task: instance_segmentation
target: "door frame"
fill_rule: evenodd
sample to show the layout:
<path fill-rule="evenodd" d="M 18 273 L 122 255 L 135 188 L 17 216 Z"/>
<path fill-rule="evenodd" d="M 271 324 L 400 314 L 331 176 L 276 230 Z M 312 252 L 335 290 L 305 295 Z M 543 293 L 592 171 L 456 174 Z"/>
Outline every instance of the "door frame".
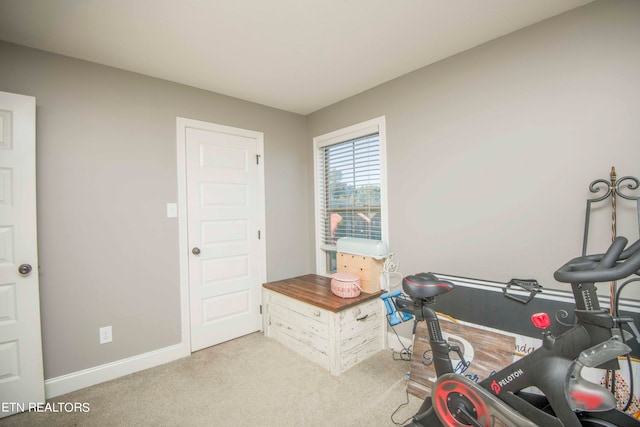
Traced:
<path fill-rule="evenodd" d="M 178 201 L 179 249 L 180 292 L 181 308 L 181 330 L 183 347 L 186 355 L 191 354 L 190 300 L 189 295 L 189 256 L 188 233 L 187 184 L 186 151 L 186 128 L 197 128 L 247 137 L 255 139 L 257 143 L 257 152 L 259 157 L 257 174 L 258 208 L 258 223 L 261 234 L 259 245 L 260 249 L 259 258 L 259 265 L 260 283 L 266 282 L 266 226 L 265 203 L 264 156 L 264 134 L 260 132 L 207 122 L 177 116 L 176 121 Z"/>

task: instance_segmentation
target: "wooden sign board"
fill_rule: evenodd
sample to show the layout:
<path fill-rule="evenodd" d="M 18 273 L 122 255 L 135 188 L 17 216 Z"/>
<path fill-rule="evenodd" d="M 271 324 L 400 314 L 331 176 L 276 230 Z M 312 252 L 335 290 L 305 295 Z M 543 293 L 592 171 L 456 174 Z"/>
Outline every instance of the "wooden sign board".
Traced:
<path fill-rule="evenodd" d="M 507 335 L 444 319 L 441 319 L 440 323 L 444 338 L 452 345 L 457 345 L 462 350 L 463 356 L 470 365 L 462 374 L 473 381 L 478 382 L 483 380 L 495 372 L 512 363 L 516 346 L 516 338 L 512 335 Z M 436 379 L 436 375 L 432 359 L 426 322 L 419 322 L 416 329 L 412 353 L 410 376 L 407 389 L 409 393 L 423 399 L 431 394 L 431 388 Z M 455 352 L 450 352 L 454 370 L 460 361 Z M 460 372 L 459 368 L 456 372 Z"/>

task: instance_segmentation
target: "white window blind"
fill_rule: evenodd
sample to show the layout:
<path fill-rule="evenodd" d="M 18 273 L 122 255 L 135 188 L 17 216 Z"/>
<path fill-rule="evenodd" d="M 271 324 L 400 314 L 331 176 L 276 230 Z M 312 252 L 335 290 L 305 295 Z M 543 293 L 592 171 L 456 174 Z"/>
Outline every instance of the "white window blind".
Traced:
<path fill-rule="evenodd" d="M 337 239 L 341 237 L 357 237 L 378 240 L 382 239 L 381 220 L 381 169 L 380 138 L 378 133 L 374 133 L 319 148 L 319 168 L 320 214 L 321 218 L 320 231 L 322 248 L 326 250 L 334 250 Z"/>

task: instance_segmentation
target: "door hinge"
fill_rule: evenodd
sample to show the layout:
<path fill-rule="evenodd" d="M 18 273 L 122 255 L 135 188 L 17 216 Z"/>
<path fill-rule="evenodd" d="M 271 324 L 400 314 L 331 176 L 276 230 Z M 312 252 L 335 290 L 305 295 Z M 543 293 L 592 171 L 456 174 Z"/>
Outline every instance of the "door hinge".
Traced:
<path fill-rule="evenodd" d="M 256 164 L 258 165 L 261 163 L 259 163 L 261 155 L 259 154 L 257 154 L 256 157 Z"/>
<path fill-rule="evenodd" d="M 262 231 L 258 230 L 258 238 L 260 241 L 261 237 L 261 232 Z"/>
<path fill-rule="evenodd" d="M 260 304 L 259 309 L 261 315 L 263 313 L 262 309 L 262 305 L 261 306 Z"/>

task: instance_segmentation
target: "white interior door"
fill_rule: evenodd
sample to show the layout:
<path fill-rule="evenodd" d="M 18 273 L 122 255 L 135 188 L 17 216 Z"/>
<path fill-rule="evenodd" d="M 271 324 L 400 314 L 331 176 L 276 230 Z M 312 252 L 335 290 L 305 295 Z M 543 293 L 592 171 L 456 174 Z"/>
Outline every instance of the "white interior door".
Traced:
<path fill-rule="evenodd" d="M 37 249 L 35 173 L 35 97 L 0 92 L 0 401 L 6 404 L 0 409 L 0 417 L 27 410 L 30 403 L 44 402 L 44 386 L 41 335 Z"/>
<path fill-rule="evenodd" d="M 261 169 L 260 152 L 262 144 L 262 134 L 255 132 L 209 124 L 201 123 L 195 126 L 185 128 L 187 205 L 189 260 L 188 264 L 191 337 L 191 350 L 194 351 L 256 331 L 261 328 L 261 303 L 262 267 L 260 213 Z"/>

